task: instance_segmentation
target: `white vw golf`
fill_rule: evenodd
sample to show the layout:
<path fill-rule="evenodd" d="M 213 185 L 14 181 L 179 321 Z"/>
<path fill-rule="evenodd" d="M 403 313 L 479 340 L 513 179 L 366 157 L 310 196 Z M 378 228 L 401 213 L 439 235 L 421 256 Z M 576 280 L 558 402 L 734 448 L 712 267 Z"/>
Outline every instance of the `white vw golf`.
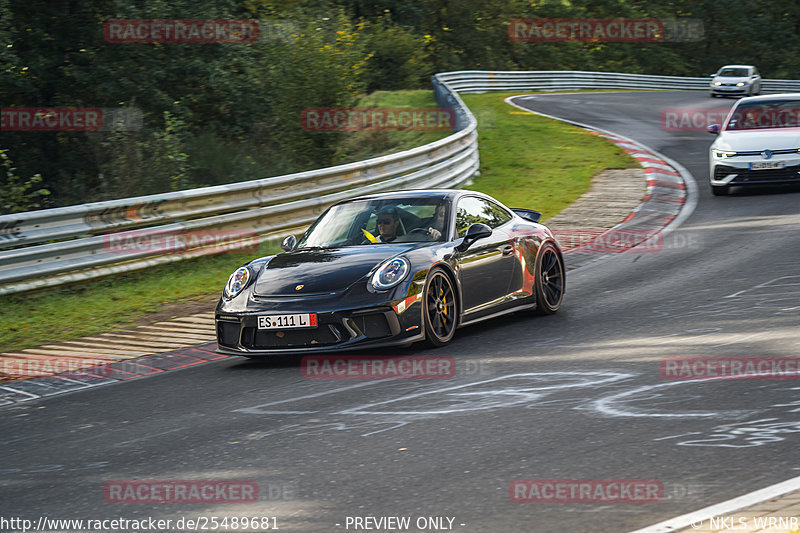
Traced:
<path fill-rule="evenodd" d="M 708 127 L 708 131 L 718 135 L 710 148 L 710 184 L 714 195 L 727 195 L 731 186 L 753 186 L 800 183 L 800 94 L 779 94 L 743 98 L 735 103 L 722 125 L 715 124 Z"/>

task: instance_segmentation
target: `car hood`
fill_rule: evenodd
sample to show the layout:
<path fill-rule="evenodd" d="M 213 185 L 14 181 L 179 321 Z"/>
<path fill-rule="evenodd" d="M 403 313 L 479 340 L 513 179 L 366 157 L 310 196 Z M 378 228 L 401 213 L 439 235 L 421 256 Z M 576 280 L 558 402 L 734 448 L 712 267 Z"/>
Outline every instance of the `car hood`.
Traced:
<path fill-rule="evenodd" d="M 380 263 L 409 249 L 407 244 L 403 246 L 381 244 L 326 249 L 314 248 L 297 250 L 276 255 L 261 269 L 254 287 L 254 294 L 261 296 L 293 296 L 341 292 L 364 277 Z"/>
<path fill-rule="evenodd" d="M 712 83 L 716 82 L 727 83 L 731 83 L 735 84 L 741 82 L 746 82 L 750 81 L 750 77 L 728 77 L 718 76 L 712 79 Z"/>
<path fill-rule="evenodd" d="M 796 149 L 800 147 L 800 128 L 791 128 L 779 129 L 775 128 L 766 130 L 747 130 L 722 132 L 714 143 L 714 147 L 721 150 L 740 151 L 752 151 Z"/>

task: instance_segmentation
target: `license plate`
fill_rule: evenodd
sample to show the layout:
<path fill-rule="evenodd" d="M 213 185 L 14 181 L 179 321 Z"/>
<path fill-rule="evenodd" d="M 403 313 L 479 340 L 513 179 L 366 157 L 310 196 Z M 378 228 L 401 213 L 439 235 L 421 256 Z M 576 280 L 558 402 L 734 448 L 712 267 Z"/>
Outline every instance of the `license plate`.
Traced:
<path fill-rule="evenodd" d="M 305 314 L 291 314 L 262 316 L 258 316 L 258 329 L 280 329 L 303 328 L 313 328 L 317 327 L 317 317 L 316 313 L 307 313 Z"/>
<path fill-rule="evenodd" d="M 763 162 L 754 162 L 750 163 L 750 170 L 773 169 L 781 169 L 786 167 L 786 163 L 781 161 L 765 161 Z"/>

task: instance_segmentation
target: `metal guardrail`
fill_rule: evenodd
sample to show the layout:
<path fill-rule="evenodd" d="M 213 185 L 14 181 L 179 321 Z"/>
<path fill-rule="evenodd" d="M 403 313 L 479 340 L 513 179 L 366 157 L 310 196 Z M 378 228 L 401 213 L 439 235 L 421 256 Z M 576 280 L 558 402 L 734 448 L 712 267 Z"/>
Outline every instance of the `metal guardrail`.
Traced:
<path fill-rule="evenodd" d="M 474 93 L 492 91 L 570 90 L 589 89 L 634 89 L 667 90 L 709 90 L 710 77 L 681 77 L 583 71 L 456 71 L 439 74 L 435 77 L 458 93 Z M 765 79 L 762 82 L 762 92 L 800 92 L 800 80 L 787 80 Z"/>
<path fill-rule="evenodd" d="M 119 253 L 111 244 L 145 236 L 150 239 L 167 236 L 179 236 L 188 232 L 222 232 L 241 235 L 246 243 L 261 242 L 310 224 L 329 206 L 338 201 L 360 195 L 399 189 L 456 187 L 468 181 L 478 169 L 477 123 L 463 103 L 458 110 L 456 132 L 441 140 L 407 151 L 345 165 L 233 184 L 0 216 L 0 294 L 14 293 L 142 269 L 157 265 L 228 250 L 236 243 L 228 242 L 226 247 L 209 246 L 199 241 L 195 248 L 165 250 L 156 246 Z M 449 99 L 460 100 L 455 94 Z"/>
<path fill-rule="evenodd" d="M 328 206 L 343 199 L 376 192 L 411 188 L 456 187 L 467 181 L 478 170 L 477 122 L 458 93 L 508 91 L 599 89 L 678 89 L 707 90 L 710 79 L 576 71 L 491 72 L 487 71 L 458 71 L 436 74 L 432 81 L 437 104 L 456 111 L 456 132 L 441 140 L 411 150 L 346 165 L 233 184 L 0 216 L 0 294 L 14 293 L 125 272 L 221 251 L 200 245 L 196 248 L 166 252 L 155 247 L 128 254 L 117 253 L 108 246 L 110 238 L 122 243 L 146 232 L 149 236 L 174 235 L 189 231 L 218 231 L 256 234 L 258 243 L 310 223 Z M 762 91 L 800 92 L 800 80 L 762 80 Z"/>

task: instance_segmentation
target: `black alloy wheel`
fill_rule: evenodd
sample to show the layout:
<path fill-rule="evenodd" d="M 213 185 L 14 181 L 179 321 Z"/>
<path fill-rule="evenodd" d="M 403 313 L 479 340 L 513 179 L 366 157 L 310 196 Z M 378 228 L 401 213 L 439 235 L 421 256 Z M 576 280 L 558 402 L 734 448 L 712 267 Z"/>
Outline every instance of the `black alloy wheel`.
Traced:
<path fill-rule="evenodd" d="M 454 336 L 457 323 L 457 311 L 454 288 L 451 280 L 442 270 L 436 269 L 431 272 L 427 281 L 424 294 L 424 304 L 423 317 L 425 325 L 425 333 L 427 341 L 435 347 L 443 346 L 449 343 Z"/>
<path fill-rule="evenodd" d="M 565 274 L 563 262 L 554 245 L 546 242 L 540 249 L 537 257 L 534 284 L 537 305 L 534 313 L 540 315 L 547 315 L 556 313 L 560 308 L 563 298 L 565 287 Z"/>

